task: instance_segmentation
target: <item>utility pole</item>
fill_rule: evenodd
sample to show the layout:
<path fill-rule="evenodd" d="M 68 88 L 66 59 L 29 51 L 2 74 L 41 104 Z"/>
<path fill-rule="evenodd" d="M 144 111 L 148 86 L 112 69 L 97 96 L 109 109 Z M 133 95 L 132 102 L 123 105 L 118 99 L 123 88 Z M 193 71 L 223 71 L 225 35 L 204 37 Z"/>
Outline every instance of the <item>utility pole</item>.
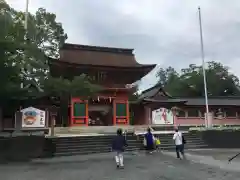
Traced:
<path fill-rule="evenodd" d="M 203 76 L 204 85 L 205 101 L 206 110 L 205 119 L 205 126 L 208 127 L 208 119 L 209 113 L 208 100 L 207 85 L 206 79 L 205 64 L 205 59 L 204 48 L 203 41 L 202 26 L 201 14 L 201 10 L 199 6 L 198 8 L 199 22 L 200 33 L 201 49 L 202 66 Z"/>

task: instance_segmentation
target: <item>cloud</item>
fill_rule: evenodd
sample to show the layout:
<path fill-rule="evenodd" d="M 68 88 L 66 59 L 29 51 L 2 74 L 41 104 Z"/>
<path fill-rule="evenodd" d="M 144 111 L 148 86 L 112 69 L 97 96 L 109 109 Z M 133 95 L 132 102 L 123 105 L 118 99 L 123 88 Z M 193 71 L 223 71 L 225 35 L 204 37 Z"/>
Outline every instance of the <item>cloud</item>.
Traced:
<path fill-rule="evenodd" d="M 134 48 L 137 60 L 141 63 L 155 63 L 163 67 L 172 66 L 179 70 L 191 63 L 201 64 L 200 53 L 199 29 L 197 8 L 200 4 L 202 11 L 202 15 L 204 42 L 206 61 L 211 60 L 216 60 L 221 62 L 230 67 L 232 72 L 240 76 L 238 65 L 240 54 L 239 48 L 240 36 L 240 22 L 239 18 L 240 14 L 240 0 L 231 0 L 231 4 L 228 0 L 171 0 L 123 0 L 119 1 L 107 0 L 74 0 L 68 1 L 50 0 L 30 0 L 30 11 L 34 11 L 39 7 L 44 7 L 51 12 L 56 13 L 58 21 L 62 22 L 65 30 L 69 37 L 68 42 L 74 43 L 107 46 Z M 144 78 L 141 88 L 147 88 L 156 82 L 154 71 Z M 22 0 L 7 0 L 10 4 L 19 9 L 24 9 L 24 4 Z"/>

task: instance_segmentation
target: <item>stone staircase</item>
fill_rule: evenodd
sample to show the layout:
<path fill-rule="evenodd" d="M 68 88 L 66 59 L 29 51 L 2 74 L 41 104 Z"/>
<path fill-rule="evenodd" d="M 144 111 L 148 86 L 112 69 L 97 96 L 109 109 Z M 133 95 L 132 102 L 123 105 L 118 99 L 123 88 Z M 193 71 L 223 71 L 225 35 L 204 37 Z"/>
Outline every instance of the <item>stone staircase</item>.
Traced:
<path fill-rule="evenodd" d="M 124 126 L 119 125 L 117 126 L 87 126 L 69 127 L 55 127 L 54 131 L 56 135 L 62 135 L 73 134 L 77 135 L 86 134 L 115 134 L 117 130 L 117 129 L 121 128 L 123 131 L 127 131 L 129 133 L 142 132 L 146 132 L 146 131 L 149 126 L 150 125 L 133 125 L 135 126 L 129 125 L 122 125 Z M 164 126 L 158 125 L 151 125 L 152 129 L 155 131 L 174 131 L 174 129 L 173 125 Z M 188 131 L 189 127 L 190 126 L 181 126 L 180 125 L 179 130 L 184 131 Z"/>
<path fill-rule="evenodd" d="M 80 155 L 83 154 L 101 153 L 108 152 L 112 151 L 111 150 L 111 146 L 112 140 L 115 136 L 116 135 L 101 135 L 99 136 L 88 136 L 68 137 L 63 137 L 53 138 L 52 140 L 56 147 L 55 156 Z M 128 146 L 126 150 L 127 151 L 134 151 L 140 149 L 142 143 L 139 139 L 138 141 L 135 136 L 131 135 L 127 135 Z"/>
<path fill-rule="evenodd" d="M 206 148 L 208 147 L 199 135 L 192 133 L 183 133 L 184 136 L 187 142 L 185 145 L 185 149 L 193 149 Z M 160 139 L 161 143 L 161 149 L 164 150 L 170 150 L 175 149 L 175 147 L 174 142 L 172 138 L 173 138 L 173 134 L 171 133 L 167 134 L 158 134 L 154 136 L 157 137 Z M 143 136 L 140 136 L 140 139 L 142 143 L 143 141 Z"/>
<path fill-rule="evenodd" d="M 56 127 L 54 131 L 57 135 L 68 134 L 103 134 L 115 134 L 118 128 L 120 128 L 124 130 L 122 131 L 127 131 L 131 133 L 132 133 L 137 129 L 140 127 L 136 126 L 128 126 L 124 125 L 126 126 L 95 126 L 71 127 Z"/>
<path fill-rule="evenodd" d="M 97 136 L 88 136 L 62 137 L 52 138 L 52 142 L 53 142 L 56 148 L 55 151 L 54 156 L 66 156 L 86 154 L 99 153 L 110 152 L 111 150 L 111 142 L 115 135 L 101 135 Z M 184 135 L 187 142 L 186 146 L 185 144 L 186 149 L 192 149 L 207 148 L 207 146 L 201 138 L 201 137 L 196 134 L 192 134 L 186 133 Z M 143 136 L 137 136 L 132 134 L 128 134 L 127 136 L 128 146 L 126 150 L 127 151 L 131 151 L 142 150 L 144 149 L 143 144 Z M 161 149 L 166 150 L 171 150 L 175 149 L 172 138 L 173 134 L 157 134 L 159 135 L 154 135 L 159 138 L 161 142 Z"/>

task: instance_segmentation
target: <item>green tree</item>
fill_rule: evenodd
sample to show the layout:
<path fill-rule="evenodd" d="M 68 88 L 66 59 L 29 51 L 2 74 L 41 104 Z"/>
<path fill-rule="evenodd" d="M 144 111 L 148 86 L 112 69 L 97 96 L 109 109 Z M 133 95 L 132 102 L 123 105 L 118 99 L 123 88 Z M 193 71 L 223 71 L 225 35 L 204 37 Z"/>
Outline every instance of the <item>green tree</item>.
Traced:
<path fill-rule="evenodd" d="M 51 58 L 58 60 L 59 56 L 59 49 L 63 44 L 67 38 L 67 36 L 63 29 L 62 24 L 56 21 L 56 15 L 48 12 L 44 8 L 39 8 L 35 14 L 29 13 L 27 31 L 24 28 L 24 24 L 25 16 L 24 12 L 13 10 L 5 1 L 1 1 L 0 5 L 1 11 L 0 23 L 1 27 L 0 33 L 1 57 L 1 66 L 7 70 L 2 71 L 2 77 L 7 77 L 4 82 L 16 85 L 18 92 L 20 89 L 20 83 L 24 82 L 24 87 L 29 84 L 37 85 L 44 90 L 44 94 L 52 94 L 53 90 L 43 86 L 50 84 L 58 83 L 54 90 L 55 94 L 60 94 L 55 92 L 57 87 L 59 91 L 66 91 L 70 89 L 72 90 L 68 92 L 82 94 L 90 93 L 95 90 L 91 90 L 94 86 L 90 82 L 86 83 L 89 79 L 85 76 L 75 77 L 73 81 L 66 80 L 61 78 L 52 78 L 49 72 L 48 59 Z M 16 76 L 16 81 L 9 80 L 12 75 Z M 71 88 L 65 88 L 67 82 Z M 2 93 L 5 95 L 6 91 Z"/>
<path fill-rule="evenodd" d="M 204 88 L 203 75 L 202 66 L 197 66 L 194 64 L 190 64 L 188 68 L 181 69 L 181 73 L 177 73 L 172 67 L 165 69 L 160 69 L 157 74 L 157 78 L 159 78 L 159 83 L 161 83 L 165 90 L 173 96 L 189 96 L 193 97 L 200 96 L 204 96 Z M 208 95 L 211 96 L 232 96 L 240 94 L 239 89 L 239 79 L 234 75 L 229 72 L 229 68 L 225 66 L 218 62 L 211 61 L 207 63 L 206 72 L 207 83 Z"/>
<path fill-rule="evenodd" d="M 46 79 L 44 86 L 44 89 L 47 94 L 51 96 L 56 96 L 64 98 L 64 97 L 77 96 L 81 96 L 87 98 L 91 95 L 103 89 L 102 88 L 101 86 L 90 83 L 91 80 L 86 75 L 82 74 L 82 75 L 73 77 L 73 80 L 64 79 L 60 77 L 61 78 L 57 78 L 49 77 L 47 81 Z"/>
<path fill-rule="evenodd" d="M 5 101 L 7 98 L 9 94 L 15 94 L 14 95 L 20 91 L 20 78 L 19 76 L 20 70 L 17 65 L 16 61 L 18 52 L 22 49 L 24 48 L 24 44 L 21 44 L 21 39 L 19 35 L 13 33 L 16 26 L 12 17 L 12 9 L 3 1 L 4 2 L 0 2 L 0 27 L 1 25 L 0 32 L 0 66 L 1 84 L 0 93 L 1 103 Z"/>
<path fill-rule="evenodd" d="M 90 78 L 83 74 L 79 76 L 76 76 L 71 80 L 60 78 L 56 78 L 50 77 L 45 81 L 44 88 L 45 93 L 46 91 L 47 96 L 56 97 L 60 100 L 60 109 L 63 119 L 67 120 L 68 118 L 68 107 L 69 101 L 71 96 L 79 97 L 87 99 L 92 95 L 102 90 L 101 86 L 90 83 L 91 79 L 88 79 Z M 64 123 L 61 125 L 65 125 L 68 123 L 65 121 L 61 122 Z"/>
<path fill-rule="evenodd" d="M 63 29 L 61 23 L 56 22 L 56 15 L 51 13 L 40 7 L 35 14 L 29 14 L 27 32 L 24 28 L 24 12 L 13 10 L 5 1 L 1 0 L 0 3 L 0 71 L 1 78 L 0 99 L 0 109 L 7 104 L 12 107 L 13 99 L 19 100 L 20 99 L 37 98 L 43 96 L 56 96 L 67 97 L 71 94 L 81 96 L 87 96 L 100 90 L 101 88 L 90 83 L 89 78 L 83 75 L 76 77 L 72 81 L 61 78 L 53 78 L 49 73 L 48 61 L 49 57 L 57 59 L 59 58 L 59 49 L 67 38 L 67 36 Z M 23 81 L 24 89 L 19 87 Z M 30 85 L 37 88 L 29 90 Z"/>
<path fill-rule="evenodd" d="M 48 61 L 48 57 L 55 58 L 59 58 L 59 49 L 63 44 L 67 38 L 67 35 L 65 34 L 61 23 L 56 22 L 56 15 L 48 12 L 44 8 L 39 8 L 35 14 L 29 14 L 28 16 L 27 31 L 24 30 L 24 26 L 25 15 L 24 12 L 18 11 L 12 11 L 15 24 L 18 24 L 18 26 L 13 34 L 21 34 L 22 40 L 26 45 L 27 48 L 24 49 L 24 51 L 19 58 L 23 58 L 18 61 L 22 70 L 22 75 L 26 81 L 26 85 L 29 80 L 35 80 L 36 84 L 39 86 L 43 85 L 43 81 L 49 76 Z M 19 33 L 19 29 L 22 29 L 21 31 Z"/>

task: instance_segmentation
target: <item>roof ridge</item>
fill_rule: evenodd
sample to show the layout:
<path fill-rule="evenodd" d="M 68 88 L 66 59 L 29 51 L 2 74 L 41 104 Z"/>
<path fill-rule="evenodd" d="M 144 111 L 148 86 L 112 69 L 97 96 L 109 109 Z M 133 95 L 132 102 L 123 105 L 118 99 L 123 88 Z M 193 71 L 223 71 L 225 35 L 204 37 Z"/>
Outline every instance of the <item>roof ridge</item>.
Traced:
<path fill-rule="evenodd" d="M 240 96 L 208 96 L 208 99 L 231 99 L 240 98 Z M 191 99 L 203 99 L 206 97 L 202 96 L 195 97 L 185 96 L 173 96 L 173 98 L 184 99 L 184 98 Z"/>
<path fill-rule="evenodd" d="M 150 69 L 155 68 L 156 64 L 141 64 L 136 61 L 138 66 L 118 66 L 121 68 L 152 68 Z M 49 64 L 58 63 L 69 64 L 67 65 L 72 64 L 74 64 L 74 66 L 78 65 L 79 67 L 79 63 L 73 62 L 61 61 L 59 57 L 59 59 L 49 58 L 48 61 Z M 80 66 L 92 66 L 101 67 L 105 67 L 110 68 L 108 67 L 116 68 L 116 66 L 108 65 L 98 65 L 92 64 L 88 63 L 90 64 L 80 64 Z"/>
<path fill-rule="evenodd" d="M 59 49 L 79 50 L 96 51 L 103 52 L 107 52 L 118 53 L 123 54 L 134 55 L 133 53 L 134 49 L 128 48 L 119 48 L 115 47 L 99 46 L 88 45 L 74 44 L 70 43 L 66 43 Z"/>
<path fill-rule="evenodd" d="M 159 87 L 157 86 L 161 86 L 158 88 L 162 88 L 162 85 L 160 83 L 156 83 L 156 84 L 148 89 L 145 90 L 141 92 L 141 94 L 151 91 L 153 89 Z"/>

